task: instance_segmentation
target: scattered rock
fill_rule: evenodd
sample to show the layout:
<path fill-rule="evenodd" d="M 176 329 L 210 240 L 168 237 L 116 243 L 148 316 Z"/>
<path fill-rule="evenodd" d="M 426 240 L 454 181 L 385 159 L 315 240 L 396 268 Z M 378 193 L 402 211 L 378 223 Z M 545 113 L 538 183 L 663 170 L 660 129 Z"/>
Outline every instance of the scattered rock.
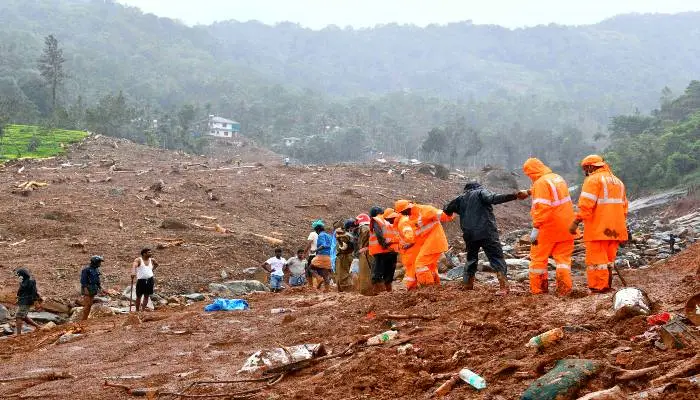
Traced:
<path fill-rule="evenodd" d="M 48 312 L 29 312 L 28 317 L 35 321 L 46 322 L 53 322 L 59 324 L 63 322 L 63 318 L 56 314 Z"/>
<path fill-rule="evenodd" d="M 459 280 L 463 278 L 465 267 L 463 266 L 459 266 L 461 267 L 457 267 L 450 269 L 447 273 L 447 277 L 452 280 Z"/>
<path fill-rule="evenodd" d="M 205 300 L 205 296 L 203 294 L 199 293 L 192 293 L 190 294 L 186 294 L 181 297 L 185 297 L 183 298 L 193 301 L 203 301 Z"/>
<path fill-rule="evenodd" d="M 5 321 L 10 319 L 10 316 L 9 311 L 4 305 L 0 304 L 0 321 Z"/>
<path fill-rule="evenodd" d="M 262 282 L 255 280 L 237 280 L 221 283 L 209 283 L 209 291 L 213 293 L 222 294 L 239 295 L 259 291 L 270 291 Z"/>
<path fill-rule="evenodd" d="M 57 325 L 53 322 L 49 322 L 45 324 L 39 329 L 44 330 L 49 330 L 55 328 Z"/>
<path fill-rule="evenodd" d="M 166 218 L 161 222 L 160 227 L 160 228 L 164 229 L 179 230 L 186 230 L 190 229 L 190 225 L 176 219 L 170 218 Z"/>
<path fill-rule="evenodd" d="M 61 344 L 70 342 L 78 339 L 84 336 L 82 334 L 66 333 L 59 337 L 58 342 L 59 343 Z"/>
<path fill-rule="evenodd" d="M 42 308 L 46 311 L 55 313 L 60 314 L 69 314 L 71 309 L 69 306 L 57 301 L 49 299 L 46 299 L 42 304 Z"/>

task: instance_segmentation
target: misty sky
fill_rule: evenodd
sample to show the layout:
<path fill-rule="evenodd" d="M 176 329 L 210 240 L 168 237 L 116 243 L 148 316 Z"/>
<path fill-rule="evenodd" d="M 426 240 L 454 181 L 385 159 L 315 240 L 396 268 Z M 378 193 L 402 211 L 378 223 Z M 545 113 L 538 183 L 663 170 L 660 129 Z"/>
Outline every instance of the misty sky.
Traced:
<path fill-rule="evenodd" d="M 178 19 L 188 24 L 207 23 L 233 19 L 241 21 L 258 20 L 268 24 L 285 21 L 295 22 L 310 28 L 319 29 L 332 24 L 340 26 L 366 27 L 393 22 L 414 24 L 424 26 L 433 23 L 443 24 L 451 22 L 470 20 L 478 24 L 496 24 L 513 28 L 554 22 L 562 24 L 590 24 L 618 14 L 634 12 L 645 13 L 672 13 L 700 10 L 700 0 L 116 0 L 122 3 L 136 6 L 147 12 L 166 17 Z"/>

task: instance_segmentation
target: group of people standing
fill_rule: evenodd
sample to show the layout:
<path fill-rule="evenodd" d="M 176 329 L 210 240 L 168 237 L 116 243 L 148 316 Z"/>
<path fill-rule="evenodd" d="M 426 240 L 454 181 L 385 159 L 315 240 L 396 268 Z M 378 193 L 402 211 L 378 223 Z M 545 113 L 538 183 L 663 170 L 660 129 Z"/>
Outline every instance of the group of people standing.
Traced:
<path fill-rule="evenodd" d="M 140 253 L 140 257 L 135 258 L 131 267 L 132 288 L 135 292 L 135 311 L 145 310 L 150 297 L 154 292 L 155 280 L 153 271 L 158 267 L 158 263 L 153 258 L 151 248 L 143 248 Z M 29 317 L 29 310 L 34 304 L 38 310 L 42 309 L 43 299 L 39 294 L 35 280 L 31 276 L 28 268 L 18 268 L 14 272 L 20 280 L 17 296 L 17 310 L 15 314 L 15 326 L 17 336 L 22 333 L 24 323 L 39 329 L 38 324 Z M 80 278 L 81 294 L 82 298 L 81 303 L 83 307 L 81 320 L 87 320 L 96 296 L 104 293 L 102 286 L 100 268 L 104 259 L 101 255 L 91 256 L 90 263 L 81 270 Z"/>
<path fill-rule="evenodd" d="M 465 290 L 474 289 L 479 252 L 483 250 L 498 278 L 500 295 L 508 294 L 507 268 L 492 206 L 532 197 L 530 214 L 532 219 L 529 277 L 531 294 L 548 293 L 548 260 L 553 257 L 556 268 L 556 293 L 565 296 L 572 292 L 571 263 L 575 238 L 580 237 L 579 224 L 584 223 L 583 239 L 585 243 L 588 288 L 593 292 L 604 292 L 610 288 L 613 267 L 619 245 L 628 240 L 626 219 L 628 203 L 623 182 L 613 174 L 608 164 L 598 155 L 589 155 L 580 162 L 585 176 L 576 212 L 566 181 L 537 158 L 530 158 L 523 164 L 523 171 L 532 183 L 530 189 L 504 194 L 493 193 L 477 182 L 467 182 L 463 192 L 441 209 L 407 200 L 398 200 L 389 208 L 373 207 L 370 212 L 335 224 L 335 278 L 339 292 L 353 289 L 350 269 L 354 258 L 359 258 L 358 291 L 369 295 L 391 290 L 398 259 L 405 269 L 404 282 L 408 290 L 423 286 L 439 284 L 438 263 L 442 254 L 448 250 L 448 242 L 442 224 L 451 221 L 458 213 L 467 255 L 463 281 Z M 306 249 L 300 249 L 295 260 L 296 272 L 294 285 L 313 284 L 314 279 L 328 288 L 331 277 L 331 244 L 333 240 L 322 220 L 313 221 Z M 309 266 L 303 270 L 303 257 Z"/>

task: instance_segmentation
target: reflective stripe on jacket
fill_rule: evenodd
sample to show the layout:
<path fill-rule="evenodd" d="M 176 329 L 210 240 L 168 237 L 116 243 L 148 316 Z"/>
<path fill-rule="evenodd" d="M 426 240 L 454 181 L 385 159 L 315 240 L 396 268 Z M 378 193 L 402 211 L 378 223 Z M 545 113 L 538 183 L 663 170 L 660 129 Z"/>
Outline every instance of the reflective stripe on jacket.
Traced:
<path fill-rule="evenodd" d="M 552 172 L 550 168 L 536 158 L 531 158 L 524 163 L 523 170 L 533 182 L 532 189 L 532 201 L 531 214 L 533 227 L 539 229 L 538 242 L 560 242 L 574 240 L 574 235 L 569 234 L 569 227 L 575 216 L 572 202 L 567 184 L 562 177 Z"/>
<path fill-rule="evenodd" d="M 368 250 L 370 255 L 380 254 L 393 252 L 395 251 L 391 246 L 398 242 L 398 238 L 396 236 L 396 232 L 390 224 L 380 216 L 372 218 L 372 222 L 370 225 L 370 237 Z M 382 241 L 387 247 L 382 246 Z M 379 232 L 376 232 L 378 228 Z M 380 236 L 382 239 L 380 242 Z"/>
<path fill-rule="evenodd" d="M 584 241 L 608 240 L 628 241 L 626 218 L 628 209 L 628 202 L 623 182 L 611 173 L 610 168 L 606 166 L 591 173 L 584 182 L 578 204 L 579 211 L 576 217 L 584 222 Z"/>

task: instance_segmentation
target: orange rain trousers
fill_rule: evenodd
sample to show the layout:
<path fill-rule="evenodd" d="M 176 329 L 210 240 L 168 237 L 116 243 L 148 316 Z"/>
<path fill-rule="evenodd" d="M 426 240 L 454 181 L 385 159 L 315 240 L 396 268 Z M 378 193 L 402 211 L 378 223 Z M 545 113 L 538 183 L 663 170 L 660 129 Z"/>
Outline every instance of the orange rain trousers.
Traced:
<path fill-rule="evenodd" d="M 405 269 L 405 275 L 404 279 L 405 285 L 408 290 L 415 289 L 418 283 L 417 280 L 415 266 L 417 256 L 420 250 L 420 247 L 415 245 L 407 249 L 400 251 L 401 259 L 403 265 Z"/>
<path fill-rule="evenodd" d="M 438 263 L 442 253 L 438 253 L 426 254 L 427 246 L 423 245 L 416 258 L 414 267 L 418 285 L 432 285 L 441 283 L 438 274 Z"/>
<path fill-rule="evenodd" d="M 572 291 L 573 285 L 571 275 L 571 259 L 574 249 L 574 240 L 569 241 L 555 242 L 540 242 L 536 245 L 531 246 L 530 255 L 531 260 L 529 270 L 530 289 L 532 294 L 542 294 L 548 292 L 548 259 L 550 256 L 555 260 L 556 268 L 556 290 L 557 294 L 562 296 L 567 295 Z"/>
<path fill-rule="evenodd" d="M 586 252 L 587 278 L 589 288 L 593 290 L 604 290 L 610 288 L 610 272 L 608 266 L 615 262 L 620 241 L 602 240 L 600 241 L 589 241 L 585 242 Z"/>

